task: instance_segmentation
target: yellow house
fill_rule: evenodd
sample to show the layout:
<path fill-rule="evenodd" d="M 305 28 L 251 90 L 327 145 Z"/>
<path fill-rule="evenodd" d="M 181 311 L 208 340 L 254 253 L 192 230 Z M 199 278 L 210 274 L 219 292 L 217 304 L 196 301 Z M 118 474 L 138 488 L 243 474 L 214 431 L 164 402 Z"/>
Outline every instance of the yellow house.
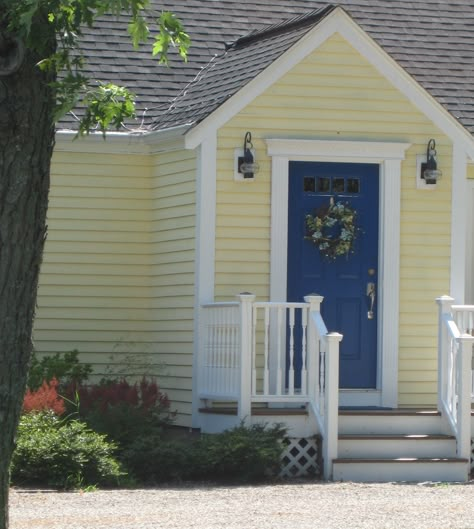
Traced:
<path fill-rule="evenodd" d="M 471 460 L 472 334 L 474 327 L 473 285 L 474 123 L 473 84 L 474 48 L 466 33 L 468 24 L 457 8 L 446 6 L 435 13 L 423 2 L 326 2 L 276 0 L 270 6 L 236 2 L 196 2 L 204 21 L 180 2 L 171 5 L 189 29 L 196 51 L 191 51 L 189 64 L 160 77 L 142 57 L 120 56 L 125 68 L 106 69 L 108 55 L 85 38 L 85 52 L 92 56 L 91 71 L 133 82 L 147 109 L 140 125 L 109 134 L 105 142 L 98 133 L 74 142 L 74 118 L 68 118 L 58 132 L 52 171 L 48 237 L 41 277 L 35 333 L 36 349 L 42 353 L 77 349 L 99 376 L 112 371 L 129 375 L 156 374 L 178 413 L 178 424 L 214 433 L 243 421 L 286 421 L 301 453 L 315 434 L 321 435 L 325 477 L 336 479 L 467 480 Z M 113 37 L 95 36 L 106 47 Z"/>

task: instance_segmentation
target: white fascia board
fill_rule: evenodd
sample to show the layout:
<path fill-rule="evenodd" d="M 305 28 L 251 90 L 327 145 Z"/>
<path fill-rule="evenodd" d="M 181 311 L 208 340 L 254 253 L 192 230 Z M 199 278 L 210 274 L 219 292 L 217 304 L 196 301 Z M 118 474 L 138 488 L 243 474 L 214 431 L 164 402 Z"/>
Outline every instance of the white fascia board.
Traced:
<path fill-rule="evenodd" d="M 387 160 L 401 160 L 405 158 L 405 151 L 412 145 L 408 143 L 387 142 L 353 141 L 329 140 L 318 140 L 278 139 L 266 139 L 267 147 L 267 154 L 270 156 L 284 156 L 293 160 L 307 160 L 330 161 L 349 159 L 353 162 L 366 163 L 381 163 Z"/>
<path fill-rule="evenodd" d="M 425 90 L 363 30 L 346 14 L 344 10 L 338 7 L 287 51 L 209 116 L 185 135 L 186 148 L 194 148 L 201 143 L 209 133 L 213 133 L 283 76 L 292 68 L 324 43 L 333 34 L 338 33 L 344 38 L 405 96 L 416 107 L 432 121 L 438 128 L 455 142 L 461 145 L 469 157 L 474 159 L 474 139 L 465 128 Z"/>
<path fill-rule="evenodd" d="M 184 148 L 184 134 L 189 128 L 189 124 L 184 126 L 153 132 L 141 131 L 143 132 L 107 132 L 105 138 L 100 132 L 94 132 L 84 136 L 78 136 L 76 131 L 61 130 L 56 132 L 55 139 L 55 151 L 62 152 L 141 155 L 146 154 L 151 154 Z"/>

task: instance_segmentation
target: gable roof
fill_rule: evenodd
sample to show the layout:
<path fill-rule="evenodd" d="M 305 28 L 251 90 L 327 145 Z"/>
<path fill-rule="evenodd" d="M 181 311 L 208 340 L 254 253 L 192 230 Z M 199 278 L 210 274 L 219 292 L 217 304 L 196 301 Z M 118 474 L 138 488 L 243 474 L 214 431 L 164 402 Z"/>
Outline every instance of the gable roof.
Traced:
<path fill-rule="evenodd" d="M 172 103 L 169 107 L 153 124 L 153 128 L 160 129 L 179 126 L 186 123 L 196 124 L 210 114 L 231 96 L 253 79 L 319 23 L 334 7 L 330 5 L 286 21 L 265 27 L 261 30 L 256 30 L 228 45 L 226 51 L 221 55 L 212 59 L 201 72 Z"/>
<path fill-rule="evenodd" d="M 136 52 L 130 48 L 126 31 L 126 18 L 104 17 L 94 29 L 85 31 L 82 41 L 82 49 L 88 60 L 88 72 L 91 78 L 125 84 L 137 94 L 138 123 L 146 130 L 157 130 L 187 123 L 196 124 L 294 44 L 323 19 L 333 8 L 328 2 L 313 0 L 187 0 L 164 1 L 150 0 L 156 15 L 163 8 L 175 12 L 182 20 L 193 41 L 188 63 L 184 64 L 172 54 L 170 69 L 159 66 L 146 46 Z M 470 132 L 474 135 L 474 11 L 471 0 L 455 0 L 448 2 L 433 0 L 342 0 L 337 2 L 367 34 Z M 68 115 L 61 125 L 74 129 L 74 118 Z"/>

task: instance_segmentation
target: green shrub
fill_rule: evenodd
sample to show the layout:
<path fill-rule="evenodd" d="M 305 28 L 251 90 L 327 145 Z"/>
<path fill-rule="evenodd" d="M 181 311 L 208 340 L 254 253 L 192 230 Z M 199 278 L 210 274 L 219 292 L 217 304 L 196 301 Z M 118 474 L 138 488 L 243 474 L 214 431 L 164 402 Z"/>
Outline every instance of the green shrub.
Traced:
<path fill-rule="evenodd" d="M 286 430 L 279 425 L 268 427 L 264 425 L 254 425 L 248 428 L 242 425 L 219 434 L 205 435 L 196 440 L 184 441 L 170 441 L 158 436 L 139 438 L 121 454 L 121 459 L 128 470 L 139 481 L 150 484 L 166 481 L 185 480 L 208 480 L 230 482 L 253 482 L 276 478 L 281 470 L 281 455 L 284 448 L 283 442 L 286 436 Z"/>
<path fill-rule="evenodd" d="M 181 441 L 169 441 L 160 436 L 148 436 L 142 438 L 138 438 L 120 454 L 120 459 L 127 470 L 136 481 L 149 485 L 157 483 L 173 481 L 181 481 L 200 478 L 197 466 L 199 459 L 198 455 L 199 449 L 198 444 L 194 442 L 188 443 Z"/>
<path fill-rule="evenodd" d="M 74 350 L 66 353 L 57 353 L 51 356 L 43 356 L 40 361 L 35 353 L 31 359 L 27 385 L 30 390 L 34 391 L 38 390 L 44 381 L 49 381 L 55 378 L 59 383 L 61 390 L 72 385 L 80 385 L 86 381 L 92 372 L 92 368 L 90 364 L 79 364 L 78 351 Z"/>
<path fill-rule="evenodd" d="M 123 474 L 120 465 L 114 457 L 115 445 L 107 441 L 105 437 L 92 431 L 83 423 L 77 420 L 65 421 L 60 419 L 51 411 L 25 414 L 21 417 L 17 437 L 17 446 L 13 456 L 12 467 L 12 483 L 18 485 L 39 485 L 62 488 L 74 488 L 91 485 L 116 485 Z"/>
<path fill-rule="evenodd" d="M 281 456 L 284 449 L 283 442 L 287 433 L 286 429 L 278 424 L 270 427 L 260 424 L 247 427 L 242 425 L 215 435 L 207 435 L 202 438 L 200 450 L 201 454 L 200 462 L 207 478 L 227 481 L 254 482 L 277 477 L 281 468 Z"/>

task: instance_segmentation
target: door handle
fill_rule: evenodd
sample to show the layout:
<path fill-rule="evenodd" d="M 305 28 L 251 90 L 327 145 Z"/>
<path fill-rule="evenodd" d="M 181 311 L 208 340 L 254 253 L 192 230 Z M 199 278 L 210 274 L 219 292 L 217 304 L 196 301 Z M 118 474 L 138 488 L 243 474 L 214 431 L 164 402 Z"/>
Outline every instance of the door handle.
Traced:
<path fill-rule="evenodd" d="M 374 319 L 374 307 L 376 295 L 376 286 L 374 282 L 368 282 L 367 285 L 367 293 L 369 309 L 367 315 L 367 316 L 369 320 Z"/>

